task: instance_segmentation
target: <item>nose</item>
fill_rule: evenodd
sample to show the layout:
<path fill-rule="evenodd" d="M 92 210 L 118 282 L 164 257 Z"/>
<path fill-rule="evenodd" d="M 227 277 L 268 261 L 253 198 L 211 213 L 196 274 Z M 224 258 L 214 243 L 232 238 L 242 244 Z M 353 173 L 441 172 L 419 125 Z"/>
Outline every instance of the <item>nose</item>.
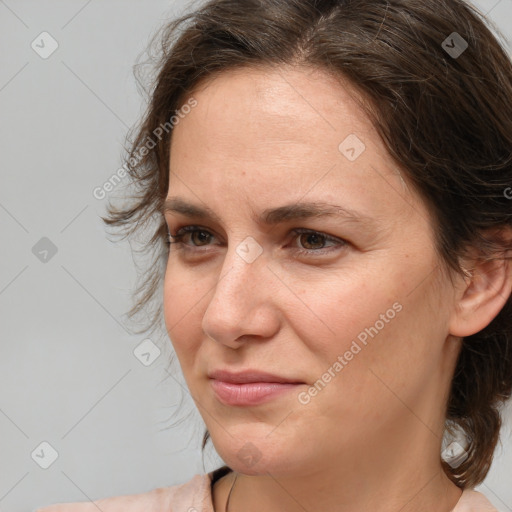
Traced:
<path fill-rule="evenodd" d="M 267 267 L 266 259 L 263 253 L 252 262 L 248 262 L 236 252 L 236 248 L 230 248 L 227 253 L 210 302 L 203 317 L 202 324 L 203 332 L 211 339 L 231 348 L 238 348 L 246 342 L 254 338 L 263 339 L 271 337 L 277 330 L 279 326 L 279 315 L 277 306 L 275 292 L 277 278 Z"/>

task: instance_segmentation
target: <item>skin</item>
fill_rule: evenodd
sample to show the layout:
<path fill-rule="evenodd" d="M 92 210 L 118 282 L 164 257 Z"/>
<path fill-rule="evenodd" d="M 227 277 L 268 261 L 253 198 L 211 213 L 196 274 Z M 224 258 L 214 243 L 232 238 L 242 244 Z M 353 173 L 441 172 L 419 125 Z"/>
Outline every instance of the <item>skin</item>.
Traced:
<path fill-rule="evenodd" d="M 444 423 L 444 408 L 462 337 L 479 331 L 495 317 L 510 294 L 512 277 L 507 267 L 474 266 L 473 280 L 456 275 L 451 282 L 435 250 L 430 210 L 407 184 L 370 123 L 354 100 L 354 89 L 316 69 L 283 67 L 276 69 L 241 69 L 224 73 L 193 91 L 198 104 L 175 128 L 171 144 L 169 195 L 214 210 L 221 222 L 169 212 L 164 215 L 172 235 L 185 225 L 197 226 L 208 235 L 194 234 L 171 246 L 164 283 L 164 310 L 167 329 L 189 388 L 221 458 L 239 474 L 230 501 L 230 510 L 281 512 L 322 510 L 350 512 L 451 511 L 462 493 L 444 474 L 439 457 Z M 220 368 L 262 370 L 305 382 L 301 387 L 258 406 L 234 407 L 221 404 L 212 389 L 206 372 Z M 257 223 L 254 217 L 266 209 L 306 200 L 322 201 L 356 211 L 370 218 L 374 225 L 361 226 L 340 217 L 293 220 L 272 227 Z M 297 393 L 307 391 L 350 347 L 359 334 L 374 324 L 397 302 L 402 308 L 307 405 L 299 402 Z M 366 149 L 354 162 L 346 158 L 337 147 L 351 133 L 364 142 Z M 249 236 L 256 240 L 263 252 L 250 264 L 237 254 L 237 247 Z M 215 510 L 223 512 L 233 473 L 216 483 L 213 499 Z M 260 459 L 252 465 L 237 456 L 249 441 L 256 449 Z M 298 227 L 345 240 L 345 245 L 293 232 Z M 302 248 L 315 254 L 308 257 L 296 252 Z"/>

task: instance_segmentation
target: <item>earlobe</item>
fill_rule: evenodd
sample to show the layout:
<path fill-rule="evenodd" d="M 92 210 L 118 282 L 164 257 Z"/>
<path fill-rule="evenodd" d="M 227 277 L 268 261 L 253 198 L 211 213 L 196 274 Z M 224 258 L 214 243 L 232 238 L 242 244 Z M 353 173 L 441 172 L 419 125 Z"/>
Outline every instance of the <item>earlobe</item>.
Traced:
<path fill-rule="evenodd" d="M 485 328 L 499 313 L 511 296 L 512 290 L 512 267 L 510 259 L 497 258 L 489 260 L 478 262 L 471 268 L 470 276 L 464 279 L 465 283 L 456 298 L 456 302 L 450 325 L 450 334 L 459 337 L 465 337 L 475 334 Z"/>

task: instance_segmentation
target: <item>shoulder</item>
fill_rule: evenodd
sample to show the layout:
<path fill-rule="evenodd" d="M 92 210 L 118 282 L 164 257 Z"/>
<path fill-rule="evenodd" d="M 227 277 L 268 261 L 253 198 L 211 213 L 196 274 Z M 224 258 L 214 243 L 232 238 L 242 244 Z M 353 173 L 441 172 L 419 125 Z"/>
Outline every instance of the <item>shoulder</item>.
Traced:
<path fill-rule="evenodd" d="M 96 512 L 100 511 L 105 512 L 187 512 L 191 509 L 203 510 L 207 512 L 213 511 L 211 504 L 210 475 L 206 474 L 201 475 L 197 474 L 190 480 L 184 484 L 167 487 L 157 488 L 145 493 L 134 494 L 104 498 L 93 501 L 70 503 L 60 503 L 37 509 L 33 512 Z"/>
<path fill-rule="evenodd" d="M 462 494 L 460 499 L 456 506 L 452 512 L 498 512 L 496 508 L 490 502 L 485 495 L 473 489 L 465 489 Z"/>

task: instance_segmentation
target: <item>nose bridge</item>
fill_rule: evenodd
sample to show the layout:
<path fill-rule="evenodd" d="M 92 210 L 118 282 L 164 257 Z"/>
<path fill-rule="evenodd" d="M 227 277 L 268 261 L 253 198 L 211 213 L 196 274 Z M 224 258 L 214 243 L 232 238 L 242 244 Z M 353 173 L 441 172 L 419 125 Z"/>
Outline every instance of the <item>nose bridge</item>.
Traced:
<path fill-rule="evenodd" d="M 257 326 L 248 325 L 254 315 L 253 310 L 268 299 L 261 295 L 262 290 L 271 289 L 265 285 L 265 281 L 272 275 L 266 267 L 263 255 L 263 249 L 257 241 L 251 237 L 247 237 L 243 241 L 228 249 L 222 268 L 211 299 L 203 318 L 203 330 L 209 337 L 223 342 L 233 341 L 245 334 L 256 334 Z"/>
<path fill-rule="evenodd" d="M 265 272 L 268 272 L 263 263 L 263 259 L 261 255 L 263 251 L 261 247 L 254 239 L 250 240 L 247 239 L 228 250 L 221 273 L 215 289 L 214 295 L 210 303 L 210 308 L 213 303 L 216 308 L 218 304 L 223 309 L 242 306 L 245 307 L 249 306 L 247 299 L 250 299 L 250 290 L 254 290 L 257 283 L 264 279 Z"/>

